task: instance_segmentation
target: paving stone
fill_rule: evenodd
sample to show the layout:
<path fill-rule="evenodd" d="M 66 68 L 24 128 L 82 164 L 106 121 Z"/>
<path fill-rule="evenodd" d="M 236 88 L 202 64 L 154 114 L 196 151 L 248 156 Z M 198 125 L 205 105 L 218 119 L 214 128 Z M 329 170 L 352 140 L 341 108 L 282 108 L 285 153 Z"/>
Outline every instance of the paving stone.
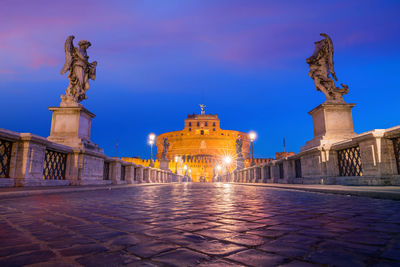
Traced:
<path fill-rule="evenodd" d="M 111 245 L 116 246 L 120 246 L 124 247 L 136 245 L 143 241 L 144 239 L 144 237 L 140 237 L 136 235 L 129 234 L 121 236 L 120 236 L 114 239 L 113 238 L 111 242 L 110 240 Z M 150 240 L 150 238 L 146 238 L 146 240 Z"/>
<path fill-rule="evenodd" d="M 222 256 L 246 249 L 246 247 L 237 245 L 235 244 L 225 243 L 218 240 L 210 240 L 208 241 L 198 242 L 190 244 L 187 245 L 187 247 L 197 251 L 199 251 L 203 253 L 215 256 Z"/>
<path fill-rule="evenodd" d="M 337 266 L 341 266 L 345 267 L 352 266 L 356 267 L 357 266 L 365 266 L 364 260 L 366 259 L 357 254 L 349 252 L 338 250 L 321 250 L 323 251 L 319 251 L 311 253 L 306 259 L 312 262 L 330 265 Z"/>
<path fill-rule="evenodd" d="M 287 246 L 276 245 L 269 243 L 267 243 L 256 248 L 263 251 L 277 254 L 291 258 L 295 258 L 302 257 L 308 254 L 310 252 L 305 249 L 296 248 Z"/>
<path fill-rule="evenodd" d="M 285 264 L 279 265 L 281 267 L 314 267 L 321 266 L 321 265 L 297 260 L 295 260 Z"/>
<path fill-rule="evenodd" d="M 206 255 L 183 248 L 182 249 L 178 249 L 168 252 L 161 254 L 158 256 L 153 258 L 154 261 L 156 261 L 167 264 L 170 266 L 192 266 L 197 265 L 203 261 L 211 259 Z"/>
<path fill-rule="evenodd" d="M 389 249 L 385 251 L 381 254 L 381 257 L 389 259 L 399 261 L 400 263 L 400 249 L 395 249 L 391 248 L 393 249 Z"/>
<path fill-rule="evenodd" d="M 34 266 L 55 266 L 60 267 L 83 264 L 100 266 L 112 262 L 129 266 L 162 266 L 175 265 L 186 266 L 180 260 L 190 266 L 199 263 L 204 266 L 269 265 L 307 266 L 311 264 L 345 266 L 365 265 L 370 266 L 400 266 L 400 202 L 388 200 L 304 192 L 226 184 L 188 183 L 146 187 L 133 187 L 106 191 L 100 190 L 52 195 L 51 201 L 42 202 L 43 196 L 31 196 L 3 199 L 0 204 L 0 266 L 30 264 Z M 39 201 L 42 205 L 34 206 L 26 204 Z M 56 250 L 59 256 L 53 255 Z"/>
<path fill-rule="evenodd" d="M 242 234 L 238 235 L 224 239 L 226 241 L 232 242 L 238 244 L 238 245 L 249 246 L 256 246 L 261 245 L 265 243 L 265 239 L 255 235 L 247 234 Z"/>
<path fill-rule="evenodd" d="M 76 259 L 76 261 L 84 266 L 91 267 L 96 267 L 105 266 L 103 267 L 112 266 L 121 266 L 126 265 L 132 262 L 136 262 L 140 261 L 140 258 L 124 253 L 119 252 L 116 252 L 112 253 L 103 253 L 92 255 L 86 256 Z"/>
<path fill-rule="evenodd" d="M 50 241 L 47 244 L 48 247 L 54 249 L 58 249 L 71 248 L 72 246 L 79 245 L 84 245 L 93 244 L 97 243 L 93 240 L 86 238 L 82 238 L 68 238 L 61 240 L 54 240 Z"/>
<path fill-rule="evenodd" d="M 284 231 L 273 230 L 263 229 L 255 229 L 247 232 L 245 233 L 257 235 L 262 237 L 274 239 L 284 235 L 288 233 Z"/>
<path fill-rule="evenodd" d="M 208 229 L 210 230 L 205 230 L 194 232 L 197 234 L 217 239 L 223 239 L 237 235 L 237 232 L 221 229 Z"/>
<path fill-rule="evenodd" d="M 30 244 L 28 245 L 16 246 L 4 248 L 0 248 L 0 257 L 4 257 L 15 254 L 22 253 L 20 252 L 35 251 L 40 250 L 40 246 L 37 244 Z"/>
<path fill-rule="evenodd" d="M 246 265 L 258 267 L 259 266 L 263 267 L 272 266 L 277 266 L 284 261 L 285 257 L 264 252 L 252 249 L 248 250 L 247 250 L 228 256 L 227 258 L 244 264 Z"/>
<path fill-rule="evenodd" d="M 160 241 L 154 240 L 155 241 L 146 242 L 138 244 L 138 245 L 127 248 L 127 252 L 128 251 L 140 257 L 147 258 L 148 258 L 166 251 L 177 248 L 178 246 Z"/>
<path fill-rule="evenodd" d="M 20 255 L 18 255 L 6 258 L 0 259 L 0 266 L 4 267 L 13 266 L 20 266 L 33 264 L 43 262 L 45 262 L 56 256 L 52 251 L 46 250 L 39 250 L 41 251 L 36 251 Z"/>
<path fill-rule="evenodd" d="M 78 255 L 91 254 L 101 252 L 103 252 L 107 250 L 104 246 L 96 244 L 91 244 L 87 245 L 80 245 L 65 249 L 60 250 L 60 254 L 64 256 L 71 256 Z"/>
<path fill-rule="evenodd" d="M 240 267 L 244 267 L 244 265 L 227 261 L 223 260 L 217 260 L 213 261 L 207 262 L 197 265 L 199 267 L 224 267 L 233 266 Z"/>

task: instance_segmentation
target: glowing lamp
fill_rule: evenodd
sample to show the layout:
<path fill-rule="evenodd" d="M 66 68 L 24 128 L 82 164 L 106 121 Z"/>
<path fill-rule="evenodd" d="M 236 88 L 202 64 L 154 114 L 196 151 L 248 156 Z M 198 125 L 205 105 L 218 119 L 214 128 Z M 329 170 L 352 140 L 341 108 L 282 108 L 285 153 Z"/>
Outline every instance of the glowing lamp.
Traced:
<path fill-rule="evenodd" d="M 252 131 L 249 133 L 249 137 L 251 141 L 252 142 L 256 139 L 257 135 L 254 131 Z"/>
<path fill-rule="evenodd" d="M 224 162 L 227 166 L 228 165 L 232 162 L 232 158 L 229 156 L 225 156 L 224 158 Z"/>

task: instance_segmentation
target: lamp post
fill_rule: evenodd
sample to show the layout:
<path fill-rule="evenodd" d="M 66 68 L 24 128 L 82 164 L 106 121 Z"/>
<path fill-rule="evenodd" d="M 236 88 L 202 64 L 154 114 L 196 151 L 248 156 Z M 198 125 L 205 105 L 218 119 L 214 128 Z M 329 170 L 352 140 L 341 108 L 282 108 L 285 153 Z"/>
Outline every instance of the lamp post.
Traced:
<path fill-rule="evenodd" d="M 222 168 L 221 165 L 218 164 L 216 167 L 217 171 L 217 176 L 215 177 L 218 177 L 218 182 L 220 178 L 219 175 L 219 174 Z"/>
<path fill-rule="evenodd" d="M 184 166 L 184 176 L 186 179 L 186 181 L 188 181 L 187 174 L 188 167 L 186 163 Z"/>
<path fill-rule="evenodd" d="M 150 133 L 148 139 L 149 137 L 149 143 L 151 147 L 151 152 L 150 163 L 150 167 L 154 167 L 153 159 L 152 158 L 153 154 L 152 147 L 153 149 L 153 145 L 155 141 L 155 137 L 156 137 L 154 133 Z"/>
<path fill-rule="evenodd" d="M 252 130 L 249 134 L 250 139 L 251 143 L 251 151 L 252 155 L 251 166 L 254 166 L 255 164 L 254 160 L 254 156 L 253 143 L 257 136 L 255 132 L 253 131 Z"/>
<path fill-rule="evenodd" d="M 175 174 L 177 174 L 177 166 L 179 157 L 177 156 L 175 156 Z"/>

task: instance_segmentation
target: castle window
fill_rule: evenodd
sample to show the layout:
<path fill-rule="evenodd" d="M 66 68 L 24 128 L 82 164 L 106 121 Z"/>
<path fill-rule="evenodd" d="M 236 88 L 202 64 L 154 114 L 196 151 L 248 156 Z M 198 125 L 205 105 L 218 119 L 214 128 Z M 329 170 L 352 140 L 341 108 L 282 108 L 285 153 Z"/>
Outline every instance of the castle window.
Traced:
<path fill-rule="evenodd" d="M 189 128 L 189 131 L 191 131 L 191 128 Z"/>
<path fill-rule="evenodd" d="M 215 128 L 213 128 L 213 131 L 215 131 Z"/>
<path fill-rule="evenodd" d="M 201 130 L 200 134 L 203 135 L 204 135 L 204 130 Z"/>
<path fill-rule="evenodd" d="M 200 126 L 200 124 L 201 123 L 197 122 L 197 126 Z"/>
<path fill-rule="evenodd" d="M 209 123 L 205 122 L 205 126 L 208 126 L 208 124 Z"/>
<path fill-rule="evenodd" d="M 216 125 L 216 123 L 214 121 L 213 124 L 214 128 Z"/>
<path fill-rule="evenodd" d="M 189 126 L 192 126 L 191 122 L 189 122 Z"/>

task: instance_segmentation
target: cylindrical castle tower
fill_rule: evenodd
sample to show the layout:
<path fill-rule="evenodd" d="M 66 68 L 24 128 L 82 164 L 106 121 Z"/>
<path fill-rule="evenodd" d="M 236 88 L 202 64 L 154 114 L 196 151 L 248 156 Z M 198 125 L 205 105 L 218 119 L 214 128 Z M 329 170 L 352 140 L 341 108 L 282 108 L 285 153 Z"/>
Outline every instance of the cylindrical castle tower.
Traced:
<path fill-rule="evenodd" d="M 175 163 L 169 166 L 175 165 L 175 169 L 170 167 L 171 171 L 180 168 L 185 165 L 191 170 L 191 175 L 194 181 L 211 181 L 216 171 L 215 169 L 218 164 L 223 164 L 223 158 L 227 156 L 233 160 L 230 166 L 224 166 L 232 171 L 236 166 L 236 141 L 239 137 L 243 141 L 242 150 L 243 158 L 250 159 L 250 140 L 248 134 L 242 132 L 231 130 L 222 130 L 220 127 L 220 121 L 217 115 L 203 114 L 188 115 L 185 121 L 185 126 L 183 130 L 164 133 L 157 136 L 156 144 L 157 146 L 157 159 L 160 159 L 163 151 L 163 139 L 167 138 L 170 145 L 167 153 L 166 158 Z"/>

